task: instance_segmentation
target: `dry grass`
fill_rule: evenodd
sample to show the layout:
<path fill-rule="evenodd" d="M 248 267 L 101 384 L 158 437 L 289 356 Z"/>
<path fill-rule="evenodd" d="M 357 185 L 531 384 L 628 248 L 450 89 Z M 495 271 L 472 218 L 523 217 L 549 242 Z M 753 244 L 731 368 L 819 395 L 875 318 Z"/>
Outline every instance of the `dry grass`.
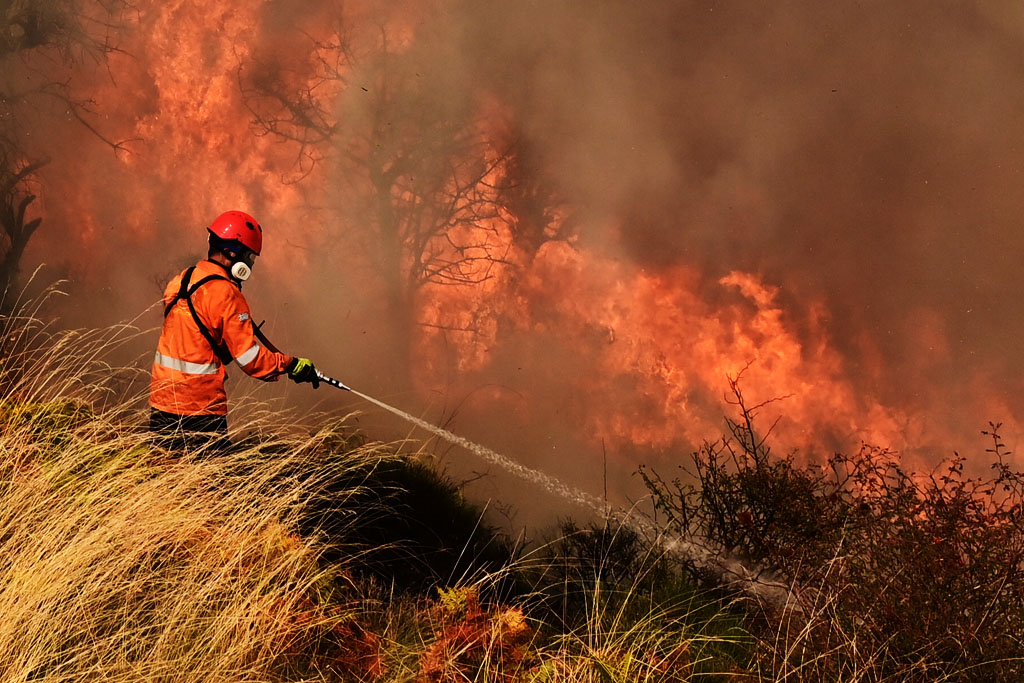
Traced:
<path fill-rule="evenodd" d="M 359 477 L 389 455 L 379 445 L 350 446 L 335 428 L 312 435 L 289 434 L 215 458 L 203 451 L 173 454 L 155 445 L 143 429 L 137 383 L 130 370 L 117 370 L 107 359 L 138 332 L 129 325 L 95 331 L 53 331 L 30 310 L 4 318 L 0 368 L 0 649 L 0 681 L 119 680 L 129 681 L 304 680 L 319 677 L 318 640 L 348 616 L 338 592 L 347 589 L 343 574 L 321 562 L 324 547 L 316 532 L 297 533 L 309 506 L 323 503 L 322 492 L 330 488 L 335 502 L 358 492 Z M 336 489 L 343 480 L 349 490 Z"/>

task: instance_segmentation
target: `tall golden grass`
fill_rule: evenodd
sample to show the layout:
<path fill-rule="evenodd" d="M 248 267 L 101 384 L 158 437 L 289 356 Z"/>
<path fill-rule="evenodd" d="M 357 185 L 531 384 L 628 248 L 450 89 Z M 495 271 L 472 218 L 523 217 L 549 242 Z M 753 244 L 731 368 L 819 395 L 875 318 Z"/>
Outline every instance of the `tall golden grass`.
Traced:
<path fill-rule="evenodd" d="M 390 455 L 377 444 L 349 447 L 333 426 L 310 435 L 276 429 L 276 437 L 217 457 L 204 447 L 191 452 L 170 452 L 159 446 L 146 431 L 141 373 L 112 363 L 112 354 L 142 333 L 130 324 L 99 330 L 55 330 L 41 320 L 39 301 L 3 318 L 0 363 L 0 681 L 50 680 L 181 681 L 307 680 L 318 663 L 309 657 L 322 633 L 347 616 L 335 594 L 344 583 L 337 568 L 323 564 L 324 541 L 315 532 L 298 533 L 306 509 L 328 488 L 343 480 L 358 489 L 359 475 Z M 334 499 L 343 500 L 347 492 L 334 489 Z M 250 422 L 240 428 L 250 430 L 264 426 Z M 270 419 L 270 411 L 252 419 Z"/>

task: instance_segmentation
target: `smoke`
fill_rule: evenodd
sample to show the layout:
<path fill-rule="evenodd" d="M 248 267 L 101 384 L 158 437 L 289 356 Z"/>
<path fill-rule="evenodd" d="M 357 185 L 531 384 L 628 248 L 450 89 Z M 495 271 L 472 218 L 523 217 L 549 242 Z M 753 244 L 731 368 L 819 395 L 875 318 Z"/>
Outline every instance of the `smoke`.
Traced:
<path fill-rule="evenodd" d="M 624 258 L 655 271 L 679 264 L 697 265 L 711 280 L 733 270 L 755 273 L 779 287 L 795 329 L 809 302 L 822 302 L 829 341 L 842 351 L 846 371 L 858 388 L 892 404 L 920 408 L 965 427 L 980 428 L 986 419 L 1012 419 L 1020 386 L 1018 292 L 1021 200 L 1020 90 L 1009 87 L 1020 67 L 1021 17 L 961 3 L 657 3 L 605 3 L 598 9 L 573 4 L 492 4 L 480 9 L 464 32 L 470 61 L 513 102 L 535 147 L 544 150 L 546 173 L 590 214 L 580 239 L 617 246 Z M 977 402 L 964 413 L 963 396 Z"/>
<path fill-rule="evenodd" d="M 741 374 L 752 405 L 784 395 L 762 411 L 789 447 L 848 448 L 863 438 L 932 456 L 975 447 L 988 419 L 1020 425 L 1020 273 L 1024 94 L 1014 86 L 1024 32 L 1021 11 L 931 0 L 848 2 L 421 2 L 177 1 L 141 4 L 125 21 L 119 47 L 102 65 L 86 60 L 59 68 L 97 113 L 89 120 L 107 142 L 51 107 L 26 124 L 37 152 L 54 158 L 41 176 L 43 225 L 23 264 L 50 263 L 49 274 L 70 277 L 75 295 L 71 321 L 101 323 L 132 317 L 157 300 L 164 281 L 204 253 L 203 228 L 221 209 L 240 208 L 255 213 L 267 229 L 267 249 L 246 292 L 279 347 L 311 357 L 346 382 L 481 441 L 594 492 L 608 484 L 597 458 L 610 460 L 612 480 L 623 482 L 639 461 L 665 461 L 720 431 L 729 377 Z M 429 195 L 452 168 L 443 150 L 475 150 L 480 130 L 517 150 L 520 212 L 492 230 L 496 242 L 536 226 L 531 249 L 516 242 L 481 284 L 461 287 L 408 286 L 408 239 L 383 232 L 374 173 L 400 175 L 390 199 Z M 277 386 L 264 392 L 298 402 L 309 398 L 298 388 Z"/>

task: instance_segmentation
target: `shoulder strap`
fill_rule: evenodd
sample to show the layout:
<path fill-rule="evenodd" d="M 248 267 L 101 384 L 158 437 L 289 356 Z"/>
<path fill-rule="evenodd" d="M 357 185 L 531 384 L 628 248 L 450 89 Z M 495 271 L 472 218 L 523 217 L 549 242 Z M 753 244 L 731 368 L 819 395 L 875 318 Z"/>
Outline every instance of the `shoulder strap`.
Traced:
<path fill-rule="evenodd" d="M 258 325 L 252 324 L 254 334 L 259 341 L 267 348 L 274 353 L 282 353 L 266 336 L 262 331 L 261 328 L 265 321 L 263 321 Z"/>
<path fill-rule="evenodd" d="M 200 332 L 210 345 L 218 359 L 226 365 L 234 360 L 224 343 L 216 343 L 210 331 L 202 321 L 199 316 L 192 301 L 192 296 L 198 288 L 210 281 L 217 280 L 231 281 L 226 277 L 214 274 L 206 276 L 190 286 L 191 278 L 195 269 L 194 265 L 183 273 L 179 290 L 173 300 L 165 307 L 164 316 L 168 315 L 175 304 L 180 300 L 185 300 L 192 316 Z"/>
<path fill-rule="evenodd" d="M 185 271 L 182 275 L 178 292 L 172 300 L 165 306 L 164 313 L 165 318 L 168 316 L 171 310 L 178 301 L 187 297 L 188 295 L 187 289 L 191 279 L 191 277 L 195 269 L 194 265 Z"/>

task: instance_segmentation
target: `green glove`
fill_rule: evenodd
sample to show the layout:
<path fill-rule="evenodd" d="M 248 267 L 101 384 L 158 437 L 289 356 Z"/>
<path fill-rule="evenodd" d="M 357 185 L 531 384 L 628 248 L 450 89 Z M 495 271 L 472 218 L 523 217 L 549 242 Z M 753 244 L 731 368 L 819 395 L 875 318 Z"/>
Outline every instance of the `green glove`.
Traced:
<path fill-rule="evenodd" d="M 295 357 L 287 369 L 289 378 L 297 383 L 303 383 L 307 382 L 312 383 L 314 390 L 319 387 L 320 380 L 313 362 L 309 359 Z"/>

